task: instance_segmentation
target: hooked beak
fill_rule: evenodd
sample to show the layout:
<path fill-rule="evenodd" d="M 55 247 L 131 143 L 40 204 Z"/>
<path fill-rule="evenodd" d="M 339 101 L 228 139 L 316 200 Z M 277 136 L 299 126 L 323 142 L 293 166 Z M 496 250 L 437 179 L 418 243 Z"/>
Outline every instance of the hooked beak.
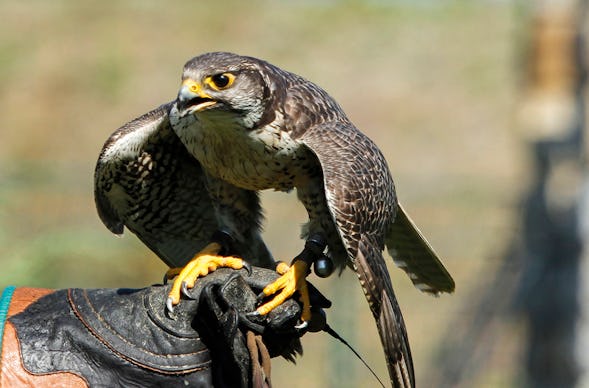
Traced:
<path fill-rule="evenodd" d="M 190 79 L 183 80 L 183 82 L 177 97 L 177 105 L 179 110 L 185 114 L 183 115 L 191 114 L 195 112 L 201 111 L 218 103 L 213 98 L 204 92 L 200 83 Z"/>

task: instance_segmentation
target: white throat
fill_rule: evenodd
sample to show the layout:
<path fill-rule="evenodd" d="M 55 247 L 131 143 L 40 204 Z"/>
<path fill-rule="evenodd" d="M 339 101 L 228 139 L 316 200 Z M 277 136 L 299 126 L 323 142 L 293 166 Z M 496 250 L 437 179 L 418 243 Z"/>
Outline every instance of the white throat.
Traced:
<path fill-rule="evenodd" d="M 209 112 L 205 115 L 191 116 L 180 118 L 171 111 L 170 118 L 173 129 L 192 155 L 200 162 L 207 172 L 236 186 L 250 190 L 260 190 L 272 188 L 280 190 L 291 190 L 295 184 L 295 176 L 299 175 L 297 171 L 287 172 L 292 162 L 302 150 L 299 143 L 280 130 L 278 123 L 273 123 L 257 129 L 249 129 L 245 127 L 243 121 L 226 112 Z"/>

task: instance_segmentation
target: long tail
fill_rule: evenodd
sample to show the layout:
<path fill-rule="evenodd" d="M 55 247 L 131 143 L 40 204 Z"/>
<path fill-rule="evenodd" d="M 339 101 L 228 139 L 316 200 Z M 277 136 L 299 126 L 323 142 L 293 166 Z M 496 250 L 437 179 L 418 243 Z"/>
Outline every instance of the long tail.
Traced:
<path fill-rule="evenodd" d="M 415 387 L 414 369 L 406 330 L 399 306 L 393 291 L 392 285 L 386 265 L 378 244 L 366 236 L 362 236 L 359 243 L 354 267 L 371 310 L 375 319 L 385 355 L 392 386 L 396 388 L 411 388 Z"/>

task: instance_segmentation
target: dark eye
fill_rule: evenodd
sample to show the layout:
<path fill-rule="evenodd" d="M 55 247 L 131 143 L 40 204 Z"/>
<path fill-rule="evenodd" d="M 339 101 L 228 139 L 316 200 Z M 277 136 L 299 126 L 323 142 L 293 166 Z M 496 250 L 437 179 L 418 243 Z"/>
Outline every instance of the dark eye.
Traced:
<path fill-rule="evenodd" d="M 217 91 L 225 89 L 231 86 L 235 79 L 235 75 L 229 72 L 221 73 L 206 77 L 204 81 L 209 87 Z"/>
<path fill-rule="evenodd" d="M 229 73 L 222 73 L 211 76 L 211 84 L 218 89 L 222 89 L 230 86 L 233 82 L 234 78 L 235 78 L 233 74 Z"/>

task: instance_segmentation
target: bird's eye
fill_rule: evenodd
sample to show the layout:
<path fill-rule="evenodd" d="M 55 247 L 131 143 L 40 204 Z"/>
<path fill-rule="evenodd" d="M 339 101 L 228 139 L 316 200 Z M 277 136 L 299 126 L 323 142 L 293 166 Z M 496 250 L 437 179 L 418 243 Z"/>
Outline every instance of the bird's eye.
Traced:
<path fill-rule="evenodd" d="M 223 88 L 228 86 L 229 82 L 229 77 L 225 74 L 216 74 L 218 75 L 214 75 L 212 78 L 213 83 L 219 88 Z"/>
<path fill-rule="evenodd" d="M 220 73 L 206 78 L 205 82 L 208 84 L 215 90 L 220 90 L 225 89 L 231 86 L 236 76 L 231 73 Z"/>

